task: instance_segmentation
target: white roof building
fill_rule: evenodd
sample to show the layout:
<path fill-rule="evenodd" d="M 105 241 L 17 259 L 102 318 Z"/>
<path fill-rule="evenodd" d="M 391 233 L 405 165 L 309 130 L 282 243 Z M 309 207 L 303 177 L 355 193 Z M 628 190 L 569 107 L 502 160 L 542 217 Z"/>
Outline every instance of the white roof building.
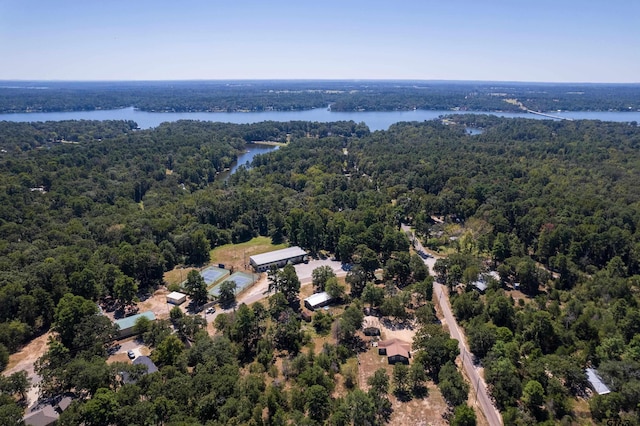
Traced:
<path fill-rule="evenodd" d="M 321 307 L 326 306 L 332 302 L 333 298 L 326 292 L 319 292 L 321 293 L 316 293 L 312 295 L 305 299 L 304 298 L 304 303 L 307 308 L 311 310 L 314 310 Z"/>
<path fill-rule="evenodd" d="M 187 297 L 186 294 L 185 294 L 175 291 L 170 293 L 166 296 L 167 302 L 172 304 L 179 305 L 185 302 Z"/>
<path fill-rule="evenodd" d="M 299 247 L 295 246 L 292 247 L 256 255 L 250 256 L 250 262 L 254 269 L 261 272 L 266 271 L 270 266 L 282 267 L 289 263 L 299 263 L 307 260 L 307 253 Z"/>
<path fill-rule="evenodd" d="M 474 282 L 473 281 L 472 285 L 477 288 L 480 292 L 484 293 L 487 290 L 488 286 L 485 280 L 478 280 Z"/>
<path fill-rule="evenodd" d="M 585 371 L 587 375 L 587 378 L 591 386 L 595 392 L 599 395 L 609 394 L 611 392 L 609 388 L 604 383 L 598 374 L 597 370 L 588 367 Z"/>

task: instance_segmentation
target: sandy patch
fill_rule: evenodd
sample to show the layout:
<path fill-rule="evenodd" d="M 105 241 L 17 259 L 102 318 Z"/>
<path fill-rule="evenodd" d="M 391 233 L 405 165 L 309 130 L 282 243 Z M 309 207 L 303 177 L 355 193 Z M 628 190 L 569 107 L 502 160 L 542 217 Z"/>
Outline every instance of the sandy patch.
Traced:
<path fill-rule="evenodd" d="M 38 400 L 39 389 L 38 385 L 42 379 L 35 373 L 34 366 L 35 362 L 46 352 L 48 340 L 51 333 L 47 332 L 31 341 L 19 351 L 10 356 L 7 368 L 2 373 L 5 377 L 22 370 L 26 371 L 31 381 L 32 386 L 27 394 L 27 407 L 32 405 Z"/>
<path fill-rule="evenodd" d="M 417 329 L 414 325 L 404 326 L 406 327 L 394 326 L 392 324 L 377 317 L 373 316 L 365 316 L 363 322 L 363 327 L 376 327 L 380 329 L 381 333 L 381 340 L 386 340 L 396 338 L 412 344 Z"/>
<path fill-rule="evenodd" d="M 390 420 L 389 425 L 411 425 L 415 426 L 422 425 L 428 425 L 441 426 L 448 425 L 448 422 L 441 416 L 448 411 L 447 405 L 437 387 L 431 382 L 427 382 L 428 396 L 422 399 L 415 399 L 405 402 L 399 401 L 393 394 L 393 382 L 392 377 L 393 365 L 388 364 L 386 356 L 380 356 L 377 352 L 377 348 L 371 346 L 367 351 L 358 355 L 358 377 L 359 387 L 366 391 L 369 387 L 367 383 L 368 378 L 372 376 L 377 369 L 381 368 L 385 369 L 390 378 L 390 388 L 389 399 L 392 404 L 393 412 Z"/>
<path fill-rule="evenodd" d="M 139 313 L 150 311 L 154 312 L 156 318 L 163 319 L 169 318 L 169 312 L 175 305 L 167 303 L 166 296 L 169 292 L 164 288 L 160 288 L 153 293 L 150 297 L 138 303 Z M 186 306 L 187 303 L 183 303 L 180 307 Z"/>

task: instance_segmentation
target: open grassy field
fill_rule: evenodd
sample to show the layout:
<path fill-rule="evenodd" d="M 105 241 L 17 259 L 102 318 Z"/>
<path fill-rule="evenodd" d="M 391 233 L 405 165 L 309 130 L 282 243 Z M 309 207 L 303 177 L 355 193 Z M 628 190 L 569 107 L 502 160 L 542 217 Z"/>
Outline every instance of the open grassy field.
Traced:
<path fill-rule="evenodd" d="M 235 271 L 241 271 L 248 270 L 249 266 L 249 256 L 276 250 L 286 248 L 286 244 L 273 245 L 269 237 L 265 237 L 259 236 L 247 242 L 238 244 L 229 244 L 214 248 L 210 253 L 212 264 L 224 264 L 226 269 L 230 269 L 233 265 Z"/>
<path fill-rule="evenodd" d="M 230 269 L 233 267 L 234 271 L 244 271 L 249 270 L 249 256 L 263 253 L 284 248 L 286 248 L 287 244 L 272 245 L 270 237 L 257 237 L 247 242 L 238 244 L 228 244 L 214 248 L 210 253 L 210 260 L 209 265 L 213 265 L 224 264 L 226 269 Z M 164 275 L 164 281 L 169 285 L 174 284 L 178 284 L 185 280 L 189 271 L 196 268 L 189 267 L 178 266 L 171 271 L 167 271 Z M 247 266 L 245 267 L 245 261 Z"/>
<path fill-rule="evenodd" d="M 167 285 L 175 284 L 179 284 L 186 280 L 188 274 L 191 270 L 196 268 L 178 266 L 172 270 L 164 273 L 164 280 Z"/>

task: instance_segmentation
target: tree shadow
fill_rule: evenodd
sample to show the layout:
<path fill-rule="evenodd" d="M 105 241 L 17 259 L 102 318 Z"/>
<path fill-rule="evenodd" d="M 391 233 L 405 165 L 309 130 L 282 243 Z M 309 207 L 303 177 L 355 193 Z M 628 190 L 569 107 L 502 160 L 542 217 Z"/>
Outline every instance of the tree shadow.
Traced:
<path fill-rule="evenodd" d="M 235 309 L 238 305 L 236 300 L 234 298 L 233 300 L 223 301 L 219 301 L 219 304 L 222 309 Z"/>
<path fill-rule="evenodd" d="M 428 388 L 426 386 L 422 385 L 420 386 L 414 387 L 412 390 L 413 396 L 418 399 L 423 399 L 429 396 Z"/>
<path fill-rule="evenodd" d="M 399 401 L 403 402 L 407 402 L 411 400 L 412 400 L 413 396 L 410 392 L 404 390 L 400 390 L 396 389 L 393 393 Z"/>
<path fill-rule="evenodd" d="M 414 325 L 408 320 L 392 320 L 386 317 L 379 320 L 383 325 L 387 328 L 391 330 L 414 330 Z"/>
<path fill-rule="evenodd" d="M 301 303 L 299 298 L 296 298 L 296 299 L 289 302 L 288 305 L 295 313 L 300 312 L 301 308 Z"/>
<path fill-rule="evenodd" d="M 147 300 L 153 296 L 153 292 L 145 291 L 137 294 L 138 299 L 142 302 Z"/>
<path fill-rule="evenodd" d="M 195 314 L 201 312 L 203 308 L 203 306 L 194 302 L 195 301 L 191 301 L 187 306 L 187 312 L 191 314 Z"/>

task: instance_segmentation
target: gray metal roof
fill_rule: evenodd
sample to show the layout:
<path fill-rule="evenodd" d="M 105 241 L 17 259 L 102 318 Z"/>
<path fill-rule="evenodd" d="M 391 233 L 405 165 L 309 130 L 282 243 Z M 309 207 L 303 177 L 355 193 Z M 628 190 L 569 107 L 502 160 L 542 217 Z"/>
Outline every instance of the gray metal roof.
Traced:
<path fill-rule="evenodd" d="M 329 301 L 333 299 L 332 298 L 327 292 L 319 292 L 321 293 L 316 293 L 312 295 L 305 299 L 303 300 L 311 306 L 314 307 Z"/>
<path fill-rule="evenodd" d="M 25 425 L 30 426 L 48 426 L 53 424 L 59 417 L 59 415 L 51 405 L 46 405 L 41 409 L 36 411 L 29 414 L 23 418 Z"/>
<path fill-rule="evenodd" d="M 287 248 L 266 253 L 250 256 L 250 261 L 255 265 L 263 265 L 277 262 L 282 261 L 301 256 L 308 255 L 304 250 L 297 246 Z"/>
<path fill-rule="evenodd" d="M 58 404 L 60 411 L 64 411 L 70 406 L 73 401 L 72 397 L 66 396 L 62 398 Z"/>
<path fill-rule="evenodd" d="M 147 368 L 147 374 L 150 374 L 158 371 L 157 367 L 149 357 L 145 356 L 140 356 L 135 359 L 132 364 L 137 365 L 145 365 Z"/>
<path fill-rule="evenodd" d="M 602 395 L 607 394 L 611 392 L 609 388 L 604 383 L 598 374 L 597 370 L 588 367 L 585 371 L 587 375 L 587 378 L 592 387 L 597 394 Z"/>
<path fill-rule="evenodd" d="M 485 292 L 488 287 L 487 282 L 483 280 L 480 280 L 473 282 L 473 285 L 480 291 Z"/>

